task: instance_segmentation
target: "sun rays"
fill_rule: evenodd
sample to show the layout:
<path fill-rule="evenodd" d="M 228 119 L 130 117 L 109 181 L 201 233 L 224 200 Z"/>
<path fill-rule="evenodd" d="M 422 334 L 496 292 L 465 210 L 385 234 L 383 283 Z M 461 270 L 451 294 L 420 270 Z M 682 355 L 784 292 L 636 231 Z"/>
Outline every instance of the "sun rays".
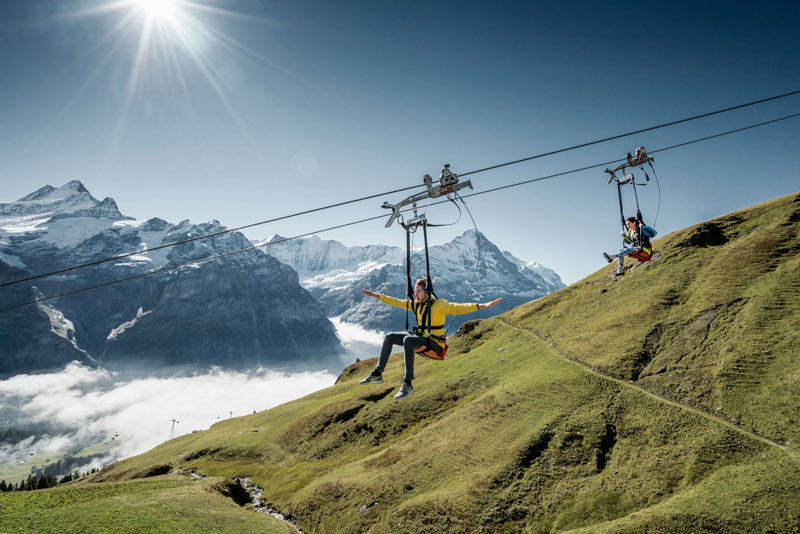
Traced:
<path fill-rule="evenodd" d="M 232 18 L 242 23 L 275 24 L 275 21 L 220 7 L 218 1 L 158 0 L 108 0 L 71 12 L 68 16 L 73 19 L 97 18 L 109 19 L 113 43 L 106 42 L 97 45 L 108 48 L 100 65 L 130 63 L 115 126 L 109 136 L 107 164 L 112 166 L 124 141 L 126 130 L 138 101 L 153 101 L 155 97 L 164 98 L 161 112 L 187 112 L 196 128 L 198 123 L 197 106 L 193 101 L 202 85 L 213 93 L 231 123 L 255 150 L 256 144 L 241 113 L 236 106 L 236 98 L 219 67 L 224 62 L 248 60 L 292 76 L 296 76 L 260 51 L 255 51 L 222 30 L 221 18 Z M 190 78 L 202 79 L 205 83 L 189 82 Z"/>

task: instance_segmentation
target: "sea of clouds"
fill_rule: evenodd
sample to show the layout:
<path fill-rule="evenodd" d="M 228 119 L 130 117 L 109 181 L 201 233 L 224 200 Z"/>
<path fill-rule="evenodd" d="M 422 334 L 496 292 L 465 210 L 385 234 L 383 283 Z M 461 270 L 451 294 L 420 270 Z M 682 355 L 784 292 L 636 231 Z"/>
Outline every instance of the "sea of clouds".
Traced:
<path fill-rule="evenodd" d="M 161 372 L 149 376 L 144 369 L 140 376 L 123 375 L 73 362 L 60 371 L 40 374 L 22 374 L 0 381 L 0 425 L 28 429 L 28 435 L 21 439 L 0 441 L 0 466 L 103 443 L 115 445 L 109 453 L 80 468 L 81 471 L 145 452 L 168 439 L 207 428 L 221 420 L 262 411 L 333 385 L 337 376 L 329 371 L 303 372 L 278 372 L 267 369 L 238 371 L 215 368 L 190 373 L 185 370 L 176 376 L 166 376 Z M 345 352 L 341 367 L 362 359 L 378 356 L 383 334 L 332 318 Z"/>
<path fill-rule="evenodd" d="M 170 438 L 208 428 L 219 420 L 251 414 L 255 411 L 262 411 L 334 384 L 336 376 L 326 371 L 314 372 L 284 373 L 261 369 L 245 372 L 214 369 L 192 375 L 171 377 L 144 377 L 123 379 L 103 369 L 87 367 L 74 361 L 59 372 L 16 376 L 0 381 L 0 402 L 5 424 L 33 425 L 40 429 L 37 434 L 15 443 L 0 443 L 0 465 L 31 457 L 111 441 L 118 444 L 100 464 L 142 453 Z"/>

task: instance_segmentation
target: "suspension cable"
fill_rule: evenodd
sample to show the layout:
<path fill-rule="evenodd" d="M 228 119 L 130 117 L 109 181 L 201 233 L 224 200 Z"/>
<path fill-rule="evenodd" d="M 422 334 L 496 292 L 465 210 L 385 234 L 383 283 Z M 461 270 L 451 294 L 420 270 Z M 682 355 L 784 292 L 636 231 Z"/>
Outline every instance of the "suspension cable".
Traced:
<path fill-rule="evenodd" d="M 335 203 L 258 222 L 209 234 L 160 245 L 149 249 L 140 250 L 98 260 L 28 277 L 8 282 L 0 283 L 0 287 L 4 287 L 110 262 L 141 254 L 238 231 L 262 225 L 347 205 L 395 193 L 402 192 L 421 187 L 419 184 L 402 188 Z M 800 89 L 790 92 L 722 109 L 621 134 L 551 151 L 459 174 L 463 177 L 474 174 L 582 148 L 654 130 L 752 106 L 800 94 Z M 707 139 L 728 134 L 734 131 L 707 137 Z M 792 116 L 767 122 L 776 122 Z M 756 127 L 754 125 L 735 131 Z M 666 148 L 660 150 L 667 150 L 678 146 Z M 686 144 L 699 141 L 693 141 Z"/>
<path fill-rule="evenodd" d="M 658 129 L 688 122 L 711 116 L 728 112 L 763 103 L 795 95 L 800 93 L 800 89 L 775 96 L 709 112 L 633 131 L 584 143 L 531 156 L 507 162 L 460 174 L 459 176 L 466 176 L 528 161 L 594 145 Z"/>
<path fill-rule="evenodd" d="M 274 218 L 238 227 L 168 243 L 147 249 L 127 253 L 61 269 L 8 282 L 0 283 L 0 287 L 4 287 L 72 271 L 122 259 L 129 257 L 196 241 L 226 234 L 270 223 L 347 205 L 379 197 L 422 187 L 421 185 L 416 185 L 366 196 L 323 206 Z"/>
<path fill-rule="evenodd" d="M 231 255 L 247 252 L 268 246 L 282 243 L 310 236 L 315 234 L 342 228 L 366 222 L 384 218 L 386 215 L 380 215 L 330 227 L 316 231 L 310 232 L 279 240 L 260 244 L 245 248 L 227 252 L 181 264 L 176 266 L 164 267 L 127 277 L 46 297 L 7 307 L 0 308 L 0 312 L 18 308 L 27 305 L 34 304 L 61 297 L 75 294 L 148 276 L 177 270 L 191 266 L 196 266 Z"/>
<path fill-rule="evenodd" d="M 249 247 L 220 254 L 186 263 L 182 265 L 161 268 L 136 275 L 99 284 L 11 306 L 0 308 L 0 312 L 11 310 L 24 306 L 119 283 L 203 263 L 236 254 L 313 235 L 379 219 L 383 219 L 387 216 L 384 214 L 326 228 L 267 243 L 263 243 Z M 506 189 L 555 178 L 588 170 L 603 167 L 626 160 L 624 158 L 582 167 L 536 178 L 521 181 L 465 195 L 459 195 L 462 199 L 495 192 Z M 762 126 L 793 118 L 800 117 L 800 113 L 794 114 L 696 139 L 651 151 L 651 154 L 662 152 Z M 446 203 L 452 200 L 446 199 L 431 203 L 431 206 Z M 402 211 L 411 211 L 410 207 Z"/>

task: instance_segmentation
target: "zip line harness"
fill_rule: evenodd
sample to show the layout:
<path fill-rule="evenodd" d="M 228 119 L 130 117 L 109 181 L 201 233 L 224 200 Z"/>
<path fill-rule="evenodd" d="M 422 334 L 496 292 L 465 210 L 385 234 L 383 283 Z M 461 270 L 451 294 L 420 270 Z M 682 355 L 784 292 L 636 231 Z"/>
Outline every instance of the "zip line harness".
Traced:
<path fill-rule="evenodd" d="M 449 164 L 445 164 L 439 177 L 439 184 L 434 186 L 432 177 L 426 173 L 423 179 L 426 190 L 410 196 L 395 205 L 385 201 L 381 207 L 392 210 L 392 214 L 384 227 L 389 228 L 396 219 L 406 232 L 406 290 L 407 298 L 405 328 L 409 332 L 409 311 L 414 311 L 416 317 L 420 305 L 423 307 L 422 318 L 411 332 L 417 335 L 425 335 L 441 347 L 440 352 L 425 345 L 416 349 L 415 352 L 425 357 L 437 360 L 443 360 L 448 350 L 445 337 L 431 335 L 431 329 L 444 329 L 445 325 L 432 325 L 432 308 L 436 298 L 431 277 L 427 227 L 449 226 L 456 223 L 444 224 L 429 224 L 425 213 L 418 214 L 417 203 L 427 198 L 431 199 L 445 196 L 458 207 L 452 195 L 464 202 L 458 195 L 458 191 L 466 187 L 473 188 L 470 181 L 459 182 L 458 175 L 451 171 Z M 426 291 L 428 298 L 425 303 L 419 304 L 415 301 L 414 290 L 411 277 L 412 262 L 411 257 L 411 236 L 421 227 L 423 232 L 426 269 Z M 401 208 L 412 205 L 413 217 L 407 221 L 403 217 Z M 461 211 L 459 206 L 459 219 Z"/>
<path fill-rule="evenodd" d="M 606 168 L 604 172 L 609 173 L 608 184 L 615 182 L 617 186 L 622 229 L 624 235 L 627 229 L 622 197 L 622 185 L 632 185 L 636 206 L 636 217 L 637 225 L 634 230 L 636 237 L 632 244 L 637 250 L 629 255 L 641 262 L 650 261 L 653 253 L 649 239 L 657 234 L 653 228 L 644 224 L 639 205 L 637 186 L 646 186 L 650 182 L 650 178 L 643 165 L 648 163 L 655 176 L 655 170 L 653 166 L 654 157 L 647 154 L 645 147 L 641 146 L 632 154 L 626 153 L 626 162 L 613 169 Z M 626 175 L 624 170 L 638 167 L 645 174 L 646 182 L 637 184 L 633 171 Z M 622 178 L 617 178 L 616 173 L 622 171 Z M 623 236 L 623 248 L 628 245 Z M 648 253 L 644 248 L 650 249 Z"/>

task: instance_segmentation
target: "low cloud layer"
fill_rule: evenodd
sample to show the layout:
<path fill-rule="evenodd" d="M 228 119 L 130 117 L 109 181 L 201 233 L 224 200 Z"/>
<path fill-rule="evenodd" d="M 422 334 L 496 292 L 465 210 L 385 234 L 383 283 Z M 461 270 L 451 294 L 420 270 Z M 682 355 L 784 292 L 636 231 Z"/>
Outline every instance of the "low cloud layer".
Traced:
<path fill-rule="evenodd" d="M 242 372 L 214 370 L 192 376 L 122 379 L 102 369 L 92 369 L 73 361 L 62 372 L 33 375 L 18 375 L 0 382 L 0 403 L 6 424 L 44 425 L 45 430 L 32 438 L 0 446 L 0 465 L 38 454 L 48 454 L 107 441 L 116 436 L 115 442 L 119 443 L 108 460 L 129 457 L 146 451 L 170 438 L 207 428 L 219 420 L 264 410 L 332 385 L 337 377 L 327 372 L 281 373 L 265 370 Z"/>
<path fill-rule="evenodd" d="M 357 358 L 361 360 L 378 357 L 384 337 L 383 333 L 366 329 L 357 324 L 342 321 L 340 317 L 335 317 L 330 319 L 336 329 L 336 332 L 343 345 L 348 356 L 348 364 L 354 362 Z"/>
<path fill-rule="evenodd" d="M 171 438 L 208 428 L 219 420 L 250 414 L 267 409 L 332 385 L 337 377 L 329 372 L 282 373 L 263 369 L 247 372 L 216 369 L 191 375 L 130 378 L 72 362 L 59 372 L 16 376 L 0 381 L 0 423 L 23 428 L 29 433 L 18 439 L 7 439 L 0 444 L 0 465 L 24 461 L 41 463 L 48 455 L 112 441 L 116 445 L 108 456 L 95 461 L 95 466 L 142 453 Z M 343 365 L 378 356 L 384 334 L 333 318 L 337 333 L 346 350 Z M 83 472 L 92 465 L 80 468 Z"/>

